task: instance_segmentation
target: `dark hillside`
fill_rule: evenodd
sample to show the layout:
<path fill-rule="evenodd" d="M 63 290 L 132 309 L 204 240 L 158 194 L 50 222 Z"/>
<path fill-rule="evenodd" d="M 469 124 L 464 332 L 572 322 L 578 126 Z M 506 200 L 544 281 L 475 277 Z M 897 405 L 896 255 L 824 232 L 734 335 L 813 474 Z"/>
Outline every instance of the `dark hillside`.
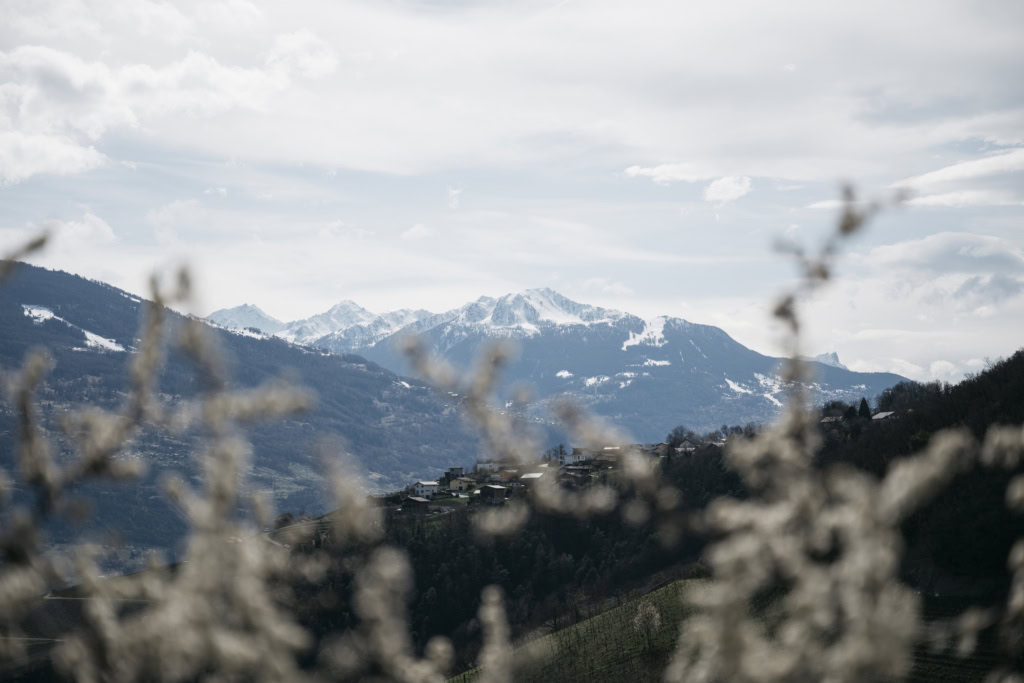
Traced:
<path fill-rule="evenodd" d="M 284 376 L 313 391 L 317 399 L 311 412 L 292 419 L 256 426 L 251 435 L 254 449 L 249 485 L 272 496 L 279 510 L 315 513 L 326 509 L 321 474 L 324 470 L 314 448 L 321 440 L 335 438 L 344 445 L 373 488 L 388 490 L 419 478 L 432 476 L 452 465 L 469 464 L 476 456 L 477 440 L 463 425 L 455 406 L 418 381 L 403 379 L 360 357 L 313 351 L 277 339 L 243 335 L 210 327 L 227 359 L 233 387 L 252 387 Z M 22 265 L 0 290 L 0 366 L 5 372 L 18 368 L 30 347 L 47 347 L 56 363 L 38 397 L 42 416 L 51 436 L 59 437 L 59 417 L 87 402 L 110 408 L 119 405 L 127 385 L 127 368 L 144 302 L 114 287 L 62 272 Z M 142 482 L 125 485 L 93 485 L 85 492 L 95 510 L 88 531 L 115 534 L 129 546 L 122 553 L 136 558 L 143 547 L 170 548 L 185 530 L 182 520 L 166 501 L 157 483 L 161 475 L 173 470 L 192 480 L 198 475 L 191 453 L 198 435 L 148 430 L 123 456 L 142 459 L 151 470 Z M 171 403 L 201 390 L 191 363 L 172 350 L 159 384 L 163 400 Z M 0 467 L 13 469 L 14 417 L 9 404 L 0 404 Z M 55 527 L 54 542 L 69 541 L 75 531 Z M 168 338 L 172 339 L 182 317 L 172 314 L 168 321 Z M 64 458 L 72 455 L 64 443 Z"/>

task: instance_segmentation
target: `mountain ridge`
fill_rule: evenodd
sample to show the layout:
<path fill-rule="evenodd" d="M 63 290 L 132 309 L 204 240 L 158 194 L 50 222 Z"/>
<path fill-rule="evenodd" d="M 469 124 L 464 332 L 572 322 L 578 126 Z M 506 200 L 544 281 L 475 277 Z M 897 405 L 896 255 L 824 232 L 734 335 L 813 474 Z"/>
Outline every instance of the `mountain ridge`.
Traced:
<path fill-rule="evenodd" d="M 776 417 L 784 401 L 783 359 L 766 356 L 743 346 L 720 328 L 665 315 L 648 318 L 574 301 L 549 288 L 532 288 L 495 297 L 483 296 L 442 313 L 417 312 L 402 326 L 386 323 L 357 324 L 307 341 L 311 346 L 339 353 L 358 353 L 397 373 L 408 373 L 408 365 L 394 343 L 406 335 L 418 335 L 434 353 L 462 368 L 470 368 L 480 348 L 497 341 L 514 342 L 519 348 L 519 361 L 507 366 L 503 387 L 526 383 L 534 389 L 538 400 L 530 415 L 537 420 L 559 399 L 568 398 L 615 422 L 639 439 L 657 440 L 680 422 L 697 429 L 712 429 L 726 423 L 768 422 Z M 812 403 L 869 398 L 905 378 L 889 373 L 857 373 L 845 368 L 834 351 L 808 359 L 817 377 L 805 387 Z"/>

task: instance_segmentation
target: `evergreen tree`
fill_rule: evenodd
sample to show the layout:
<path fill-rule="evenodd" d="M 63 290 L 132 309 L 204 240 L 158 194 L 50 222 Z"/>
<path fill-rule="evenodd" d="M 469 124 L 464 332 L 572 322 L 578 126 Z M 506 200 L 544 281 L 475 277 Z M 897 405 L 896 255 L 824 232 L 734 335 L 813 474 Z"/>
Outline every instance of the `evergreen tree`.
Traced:
<path fill-rule="evenodd" d="M 868 404 L 865 398 L 862 397 L 859 407 L 858 412 L 859 417 L 866 419 L 871 419 L 871 412 Z"/>

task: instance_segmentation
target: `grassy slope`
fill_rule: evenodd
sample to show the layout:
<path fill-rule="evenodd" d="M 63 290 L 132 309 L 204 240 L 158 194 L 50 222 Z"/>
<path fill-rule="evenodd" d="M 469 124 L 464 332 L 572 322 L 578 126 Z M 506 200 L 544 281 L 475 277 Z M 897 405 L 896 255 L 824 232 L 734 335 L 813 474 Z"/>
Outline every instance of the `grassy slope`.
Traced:
<path fill-rule="evenodd" d="M 691 610 L 683 604 L 687 593 L 707 583 L 706 579 L 683 579 L 634 599 L 591 618 L 528 642 L 516 648 L 513 660 L 516 667 L 513 681 L 603 682 L 629 681 L 633 683 L 662 680 L 662 675 L 677 641 L 681 622 Z M 904 681 L 981 681 L 999 664 L 995 642 L 983 636 L 971 658 L 962 659 L 950 652 L 937 653 L 922 645 L 915 649 L 915 667 Z M 660 627 L 649 641 L 632 624 L 640 606 L 645 603 L 654 604 L 661 617 Z M 968 605 L 932 605 L 924 608 L 927 620 L 952 618 Z M 480 670 L 474 669 L 453 677 L 448 683 L 469 683 L 479 678 Z"/>
<path fill-rule="evenodd" d="M 688 610 L 683 603 L 685 594 L 706 581 L 700 579 L 687 579 L 678 581 L 576 624 L 533 640 L 517 648 L 513 659 L 517 666 L 514 681 L 629 681 L 633 683 L 644 681 L 660 681 L 669 657 L 677 642 L 680 623 Z M 643 603 L 653 604 L 660 615 L 660 627 L 649 640 L 633 626 L 633 620 Z M 475 669 L 451 678 L 452 683 L 468 683 L 479 677 L 480 671 Z"/>

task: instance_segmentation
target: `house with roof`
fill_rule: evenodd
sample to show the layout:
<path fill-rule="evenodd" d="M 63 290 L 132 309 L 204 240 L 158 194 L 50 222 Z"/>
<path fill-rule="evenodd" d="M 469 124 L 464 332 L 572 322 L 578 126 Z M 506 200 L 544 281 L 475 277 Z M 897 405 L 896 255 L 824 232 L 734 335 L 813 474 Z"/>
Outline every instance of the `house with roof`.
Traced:
<path fill-rule="evenodd" d="M 532 472 L 524 474 L 519 478 L 519 481 L 523 486 L 530 487 L 536 484 L 548 473 L 542 471 L 540 472 Z"/>
<path fill-rule="evenodd" d="M 559 455 L 559 466 L 565 466 L 578 465 L 595 459 L 595 453 L 589 449 L 577 448 L 573 448 L 570 453 L 563 453 Z"/>
<path fill-rule="evenodd" d="M 497 505 L 504 504 L 507 496 L 507 488 L 501 485 L 489 484 L 479 489 L 480 500 L 488 504 Z"/>
<path fill-rule="evenodd" d="M 475 486 L 476 482 L 472 478 L 459 476 L 449 482 L 449 489 L 453 491 L 463 491 L 472 490 Z"/>
<path fill-rule="evenodd" d="M 896 415 L 896 411 L 886 411 L 884 412 L 879 412 L 872 416 L 872 421 L 878 421 L 890 419 L 894 418 Z"/>
<path fill-rule="evenodd" d="M 434 497 L 437 493 L 439 489 L 439 483 L 436 481 L 417 481 L 412 488 L 415 496 L 421 497 L 429 499 Z"/>
<path fill-rule="evenodd" d="M 426 498 L 418 496 L 409 496 L 403 503 L 402 510 L 412 514 L 423 514 L 427 512 L 430 501 Z"/>
<path fill-rule="evenodd" d="M 675 448 L 675 452 L 681 454 L 687 454 L 695 452 L 697 448 L 696 444 L 689 440 L 684 440 Z"/>

